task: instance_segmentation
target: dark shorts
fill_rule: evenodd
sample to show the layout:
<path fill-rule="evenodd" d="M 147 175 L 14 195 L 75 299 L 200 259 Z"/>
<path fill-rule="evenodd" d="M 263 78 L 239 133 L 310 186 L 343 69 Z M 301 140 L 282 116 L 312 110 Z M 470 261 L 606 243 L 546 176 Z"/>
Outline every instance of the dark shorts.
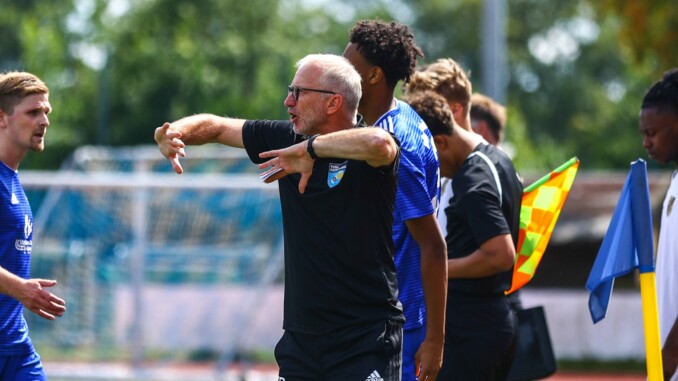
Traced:
<path fill-rule="evenodd" d="M 320 335 L 303 334 L 286 331 L 276 346 L 275 355 L 279 368 L 279 381 L 400 381 L 402 352 L 402 322 L 383 321 L 373 324 L 344 328 L 331 333 Z"/>
<path fill-rule="evenodd" d="M 0 356 L 0 380 L 43 381 L 47 380 L 43 369 L 40 357 L 35 351 L 28 354 L 19 356 Z"/>
<path fill-rule="evenodd" d="M 446 318 L 446 335 L 443 359 L 443 365 L 438 376 L 438 381 L 495 381 L 506 380 L 515 354 L 517 321 L 506 297 L 499 297 L 483 298 L 475 301 L 465 300 L 461 302 L 448 299 Z"/>

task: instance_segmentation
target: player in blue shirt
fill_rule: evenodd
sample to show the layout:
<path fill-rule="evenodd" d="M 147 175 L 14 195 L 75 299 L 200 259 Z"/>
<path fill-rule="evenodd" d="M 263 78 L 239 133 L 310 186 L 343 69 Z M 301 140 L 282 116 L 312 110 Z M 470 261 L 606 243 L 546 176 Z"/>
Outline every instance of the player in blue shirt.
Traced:
<path fill-rule="evenodd" d="M 39 355 L 35 350 L 29 337 L 27 325 L 23 315 L 23 307 L 46 319 L 53 320 L 65 312 L 65 302 L 45 289 L 57 285 L 55 280 L 30 279 L 30 257 L 32 249 L 33 218 L 30 206 L 19 180 L 18 167 L 25 154 L 30 150 L 41 152 L 44 148 L 44 139 L 49 122 L 47 116 L 51 111 L 48 88 L 41 80 L 32 74 L 20 72 L 0 73 L 0 380 L 46 380 Z"/>
<path fill-rule="evenodd" d="M 407 81 L 415 69 L 418 57 L 424 55 L 415 43 L 413 34 L 407 26 L 394 22 L 370 21 L 358 22 L 350 32 L 350 41 L 343 54 L 353 64 L 361 75 L 363 93 L 359 106 L 359 112 L 365 119 L 366 124 L 379 126 L 395 134 L 401 143 L 401 155 L 394 215 L 393 239 L 396 251 L 395 260 L 398 277 L 399 298 L 403 306 L 406 319 L 403 340 L 403 381 L 426 380 L 435 380 L 442 363 L 447 279 L 446 268 L 446 245 L 435 217 L 439 198 L 439 186 L 440 180 L 437 154 L 430 131 L 414 110 L 405 103 L 394 98 L 395 86 L 401 81 Z"/>

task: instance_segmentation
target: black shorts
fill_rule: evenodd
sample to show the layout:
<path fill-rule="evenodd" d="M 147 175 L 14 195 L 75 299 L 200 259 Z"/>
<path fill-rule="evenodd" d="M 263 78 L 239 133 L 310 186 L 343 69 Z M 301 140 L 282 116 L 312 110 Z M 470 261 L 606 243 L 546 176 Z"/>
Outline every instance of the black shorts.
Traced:
<path fill-rule="evenodd" d="M 286 331 L 276 346 L 275 355 L 279 368 L 279 381 L 400 381 L 402 353 L 402 323 L 395 321 L 383 321 L 367 325 L 347 327 L 324 335 L 310 335 Z"/>
<path fill-rule="evenodd" d="M 493 381 L 506 380 L 516 351 L 516 340 L 517 320 L 507 298 L 503 296 L 496 297 L 483 297 L 473 300 L 456 300 L 448 298 L 446 317 L 446 334 L 443 358 L 443 365 L 438 375 L 437 381 Z"/>

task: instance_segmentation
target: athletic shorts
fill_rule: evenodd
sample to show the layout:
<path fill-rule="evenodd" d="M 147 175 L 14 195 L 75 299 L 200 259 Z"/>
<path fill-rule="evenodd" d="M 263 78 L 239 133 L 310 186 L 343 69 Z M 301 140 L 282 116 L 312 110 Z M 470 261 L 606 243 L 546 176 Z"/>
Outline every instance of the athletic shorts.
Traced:
<path fill-rule="evenodd" d="M 437 380 L 452 381 L 497 381 L 506 380 L 514 358 L 516 349 L 516 340 L 517 320 L 507 298 L 503 296 L 495 297 L 481 297 L 474 300 L 456 300 L 448 298 L 446 318 L 446 335 L 443 358 L 443 364 Z"/>
<path fill-rule="evenodd" d="M 28 354 L 17 356 L 0 356 L 0 380 L 7 381 L 47 381 L 42 365 L 40 357 L 35 351 Z"/>
<path fill-rule="evenodd" d="M 383 321 L 376 323 L 347 327 L 324 335 L 311 335 L 285 331 L 275 349 L 275 355 L 279 368 L 279 381 L 400 381 L 402 352 L 402 322 Z"/>
<path fill-rule="evenodd" d="M 402 376 L 402 381 L 416 381 L 415 357 L 416 353 L 426 337 L 426 326 L 416 328 L 404 330 L 403 341 Z"/>

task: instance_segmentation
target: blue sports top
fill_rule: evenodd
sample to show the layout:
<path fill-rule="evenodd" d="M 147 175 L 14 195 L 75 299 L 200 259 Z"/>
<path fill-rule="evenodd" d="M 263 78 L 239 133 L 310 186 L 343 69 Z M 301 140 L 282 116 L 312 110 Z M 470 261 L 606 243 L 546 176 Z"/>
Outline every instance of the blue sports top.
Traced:
<path fill-rule="evenodd" d="M 440 178 L 438 157 L 431 133 L 419 115 L 406 103 L 396 100 L 396 107 L 379 118 L 375 125 L 395 134 L 401 144 L 401 156 L 394 213 L 393 236 L 399 293 L 399 298 L 403 306 L 406 321 L 404 329 L 419 328 L 425 324 L 426 311 L 421 274 L 419 246 L 409 232 L 405 223 L 407 220 L 423 217 L 435 213 L 439 200 Z"/>
<path fill-rule="evenodd" d="M 0 162 L 0 266 L 21 278 L 28 279 L 30 272 L 30 257 L 32 248 L 33 218 L 29 203 L 19 180 L 18 173 Z M 0 293 L 0 355 L 4 356 L 13 355 L 24 355 L 33 351 L 32 343 L 28 335 L 28 328 L 23 315 L 23 305 L 15 299 Z"/>

